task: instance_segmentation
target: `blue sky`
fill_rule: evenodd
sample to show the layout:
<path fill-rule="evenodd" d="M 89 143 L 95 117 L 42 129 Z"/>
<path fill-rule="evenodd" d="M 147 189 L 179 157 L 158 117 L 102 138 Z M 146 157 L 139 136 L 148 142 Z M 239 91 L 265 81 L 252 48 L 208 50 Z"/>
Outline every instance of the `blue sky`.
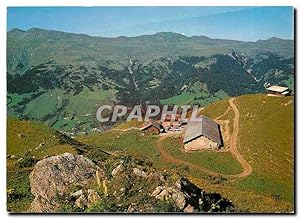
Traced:
<path fill-rule="evenodd" d="M 204 35 L 213 38 L 233 39 L 247 41 L 255 41 L 261 39 L 266 39 L 274 36 L 287 39 L 293 39 L 293 7 L 9 7 L 7 11 L 7 29 L 10 30 L 14 28 L 25 30 L 35 27 L 46 29 L 56 30 L 75 33 L 84 33 L 89 35 L 98 36 L 114 37 L 119 36 L 136 36 L 146 34 L 152 34 L 157 32 L 168 31 L 180 33 L 190 36 L 195 35 Z"/>

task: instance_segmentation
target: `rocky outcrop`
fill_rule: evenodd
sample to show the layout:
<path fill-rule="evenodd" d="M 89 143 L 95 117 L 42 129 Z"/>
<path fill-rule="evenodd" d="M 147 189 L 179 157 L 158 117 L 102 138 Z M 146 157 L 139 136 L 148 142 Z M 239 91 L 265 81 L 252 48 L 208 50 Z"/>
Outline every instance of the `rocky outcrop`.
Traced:
<path fill-rule="evenodd" d="M 88 189 L 87 194 L 88 192 L 87 197 L 88 204 L 87 202 L 87 207 L 91 207 L 93 204 L 99 200 L 100 200 L 100 198 L 99 194 L 95 191 L 91 189 Z"/>
<path fill-rule="evenodd" d="M 175 183 L 168 174 L 159 172 L 156 170 L 144 165 L 140 160 L 129 160 L 132 158 L 121 158 L 125 160 L 114 159 L 110 160 L 110 165 L 99 163 L 99 166 L 95 165 L 91 160 L 83 156 L 67 153 L 60 155 L 46 158 L 36 163 L 30 177 L 30 181 L 31 191 L 35 198 L 30 207 L 30 212 L 59 212 L 66 208 L 68 212 L 78 211 L 83 212 L 173 212 L 224 212 L 233 210 L 233 205 L 229 200 L 225 199 L 219 194 L 206 193 L 185 178 L 180 177 Z M 111 171 L 112 166 L 115 168 Z"/>
<path fill-rule="evenodd" d="M 137 168 L 133 168 L 133 173 L 137 176 L 145 178 L 147 178 L 147 174 L 143 171 Z"/>
<path fill-rule="evenodd" d="M 83 194 L 77 199 L 76 199 L 75 203 L 75 207 L 78 208 L 82 209 L 87 208 L 85 207 L 89 204 L 88 203 L 87 199 L 84 194 Z"/>
<path fill-rule="evenodd" d="M 73 200 L 75 199 L 73 206 L 76 208 L 84 209 L 88 207 L 90 207 L 96 202 L 101 199 L 100 198 L 99 194 L 96 191 L 92 189 L 89 189 L 85 192 L 81 189 L 71 194 L 70 199 Z"/>
<path fill-rule="evenodd" d="M 173 199 L 177 207 L 182 210 L 182 208 L 183 210 L 186 204 L 186 196 L 181 192 L 174 192 L 172 195 L 172 199 Z"/>
<path fill-rule="evenodd" d="M 72 194 L 71 193 L 71 198 L 76 198 L 80 197 L 83 193 L 83 190 L 81 189 L 77 191 Z"/>
<path fill-rule="evenodd" d="M 215 193 L 207 193 L 193 184 L 187 179 L 182 177 L 177 180 L 175 184 L 170 186 L 157 186 L 151 195 L 157 199 L 162 200 L 172 200 L 181 211 L 189 213 L 197 211 L 210 212 L 218 212 L 233 211 L 234 209 L 232 203 L 228 200 L 224 198 L 219 194 Z"/>
<path fill-rule="evenodd" d="M 120 164 L 114 169 L 113 170 L 111 173 L 112 176 L 114 177 L 120 173 L 124 171 L 124 167 L 122 163 Z"/>
<path fill-rule="evenodd" d="M 30 183 L 31 191 L 35 198 L 30 207 L 30 212 L 50 212 L 55 211 L 61 207 L 61 203 L 65 201 L 63 199 L 70 196 L 70 188 L 73 186 L 81 186 L 83 187 L 95 181 L 96 170 L 101 177 L 104 177 L 104 172 L 89 159 L 80 155 L 75 155 L 68 153 L 64 153 L 64 154 L 43 159 L 36 164 L 30 175 Z M 96 195 L 92 192 L 87 198 L 83 196 L 82 191 L 72 195 L 79 197 L 77 203 L 79 205 L 87 205 L 89 199 L 96 199 Z"/>

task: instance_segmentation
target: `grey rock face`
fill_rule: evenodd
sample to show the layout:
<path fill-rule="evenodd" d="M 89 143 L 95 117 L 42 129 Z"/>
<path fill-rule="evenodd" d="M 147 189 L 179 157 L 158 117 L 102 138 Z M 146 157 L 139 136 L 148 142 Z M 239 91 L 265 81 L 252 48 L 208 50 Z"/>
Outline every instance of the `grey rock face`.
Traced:
<path fill-rule="evenodd" d="M 84 209 L 88 204 L 88 202 L 85 196 L 82 194 L 75 202 L 75 206 L 78 208 Z"/>
<path fill-rule="evenodd" d="M 63 197 L 69 196 L 69 190 L 71 186 L 84 186 L 94 181 L 95 180 L 96 170 L 101 177 L 105 176 L 104 175 L 103 171 L 89 159 L 80 155 L 75 155 L 68 153 L 64 153 L 64 154 L 47 158 L 40 161 L 35 165 L 33 170 L 30 175 L 30 181 L 31 191 L 35 198 L 31 204 L 30 211 L 35 212 L 49 212 L 54 211 L 60 207 L 60 202 Z M 80 193 L 79 197 L 82 195 Z"/>
<path fill-rule="evenodd" d="M 123 164 L 119 164 L 112 172 L 111 175 L 114 177 L 118 174 L 122 172 L 123 170 L 124 172 L 124 168 Z"/>
<path fill-rule="evenodd" d="M 184 207 L 184 212 L 189 213 L 190 213 L 194 212 L 194 207 L 190 205 L 188 205 L 185 209 Z"/>
<path fill-rule="evenodd" d="M 88 203 L 87 206 L 90 207 L 97 201 L 101 199 L 100 198 L 99 194 L 95 191 L 91 189 L 88 189 L 88 193 L 87 198 Z"/>
<path fill-rule="evenodd" d="M 133 173 L 138 176 L 140 177 L 147 178 L 147 174 L 143 171 L 137 168 L 133 168 Z"/>
<path fill-rule="evenodd" d="M 184 193 L 184 192 L 179 190 L 176 186 L 167 187 L 163 186 L 157 186 L 151 195 L 152 196 L 160 200 L 173 199 L 173 200 L 178 208 L 181 210 L 183 210 L 186 204 L 186 199 L 188 198 Z"/>
<path fill-rule="evenodd" d="M 223 198 L 223 197 L 216 193 L 209 194 L 204 192 L 204 191 L 196 186 L 186 179 L 181 177 L 173 185 L 163 186 L 157 186 L 154 190 L 151 195 L 157 199 L 162 200 L 172 200 L 179 209 L 184 212 L 194 212 L 201 209 L 204 212 L 217 212 L 221 210 L 223 211 L 227 210 L 229 211 L 233 210 L 233 206 L 231 202 Z"/>
<path fill-rule="evenodd" d="M 165 187 L 163 186 L 160 186 L 156 187 L 156 188 L 151 195 L 152 196 L 156 197 L 160 194 L 162 190 L 164 190 Z"/>
<path fill-rule="evenodd" d="M 77 191 L 70 195 L 72 196 L 70 197 L 77 198 L 83 194 L 83 190 L 81 189 Z"/>

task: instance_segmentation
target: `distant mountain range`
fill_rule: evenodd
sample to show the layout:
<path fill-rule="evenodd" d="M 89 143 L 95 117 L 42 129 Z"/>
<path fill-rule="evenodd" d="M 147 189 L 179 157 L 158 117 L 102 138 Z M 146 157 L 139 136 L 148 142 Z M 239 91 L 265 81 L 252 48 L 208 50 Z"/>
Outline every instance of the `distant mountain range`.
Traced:
<path fill-rule="evenodd" d="M 275 38 L 253 42 L 247 42 L 209 38 L 204 36 L 198 36 L 188 37 L 179 33 L 162 32 L 151 35 L 144 35 L 136 37 L 119 37 L 115 38 L 93 37 L 82 34 L 76 34 L 32 28 L 26 31 L 14 29 L 7 33 L 8 108 L 8 113 L 22 117 L 41 120 L 57 129 L 80 131 L 89 131 L 98 125 L 94 120 L 94 113 L 98 106 L 104 103 L 122 103 L 128 105 L 147 103 L 176 104 L 196 104 L 205 105 L 216 100 L 248 93 L 254 93 L 265 92 L 265 87 L 269 84 L 279 84 L 294 87 L 294 41 Z"/>
<path fill-rule="evenodd" d="M 32 28 L 26 31 L 15 29 L 9 31 L 7 35 L 8 69 L 10 73 L 22 73 L 33 65 L 38 65 L 53 59 L 59 62 L 71 62 L 85 60 L 93 61 L 106 60 L 113 60 L 128 59 L 128 57 L 138 58 L 140 60 L 147 60 L 160 57 L 199 56 L 208 56 L 216 54 L 222 54 L 230 52 L 231 50 L 248 55 L 253 55 L 264 52 L 271 52 L 276 53 L 282 56 L 292 57 L 294 53 L 294 42 L 291 40 L 284 40 L 277 38 L 271 38 L 267 40 L 260 40 L 256 42 L 246 42 L 230 40 L 217 39 L 213 39 L 203 36 L 198 36 L 188 37 L 181 34 L 168 32 L 162 32 L 152 35 L 144 35 L 137 37 L 119 37 L 115 38 L 93 37 L 82 34 L 76 34 Z M 24 67 L 20 69 L 20 64 Z"/>

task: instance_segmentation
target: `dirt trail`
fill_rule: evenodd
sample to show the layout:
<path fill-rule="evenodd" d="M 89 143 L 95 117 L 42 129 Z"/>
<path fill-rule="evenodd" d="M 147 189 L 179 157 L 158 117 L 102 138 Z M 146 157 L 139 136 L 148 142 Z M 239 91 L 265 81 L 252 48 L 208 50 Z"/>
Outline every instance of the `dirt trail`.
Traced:
<path fill-rule="evenodd" d="M 222 117 L 226 115 L 229 111 L 230 110 L 230 106 L 229 105 L 225 112 L 220 115 L 214 119 L 215 121 L 220 119 Z"/>
<path fill-rule="evenodd" d="M 140 130 L 140 128 L 136 127 L 131 127 L 129 128 L 124 129 L 116 128 L 109 129 L 100 133 L 104 133 L 112 131 L 116 131 L 125 132 L 132 130 Z"/>
<path fill-rule="evenodd" d="M 110 130 L 125 132 L 132 130 L 140 130 L 140 128 L 134 127 L 129 127 L 131 128 L 124 129 L 114 128 Z"/>
<path fill-rule="evenodd" d="M 237 139 L 239 131 L 239 112 L 234 102 L 235 98 L 231 98 L 230 100 L 229 98 L 229 103 L 233 110 L 235 115 L 234 117 L 233 124 L 233 132 L 230 141 L 230 151 L 236 158 L 244 170 L 242 173 L 234 175 L 236 176 L 234 177 L 245 177 L 251 174 L 252 172 L 252 168 L 251 166 L 244 158 L 239 152 L 237 146 Z"/>
<path fill-rule="evenodd" d="M 223 176 L 229 178 L 241 178 L 246 177 L 251 174 L 252 170 L 252 168 L 250 165 L 243 157 L 239 152 L 237 148 L 237 138 L 239 131 L 239 112 L 234 102 L 235 98 L 233 98 L 229 100 L 230 107 L 233 109 L 235 115 L 233 121 L 234 127 L 232 135 L 230 139 L 230 150 L 229 150 L 236 158 L 244 170 L 241 173 L 237 174 L 228 175 L 219 173 L 200 166 L 184 160 L 174 157 L 167 152 L 163 147 L 161 144 L 162 141 L 168 137 L 172 136 L 174 135 L 171 135 L 165 134 L 160 137 L 157 142 L 157 147 L 160 152 L 161 155 L 168 160 L 174 163 L 187 165 L 189 167 L 195 169 L 197 169 L 206 173 L 213 176 Z M 177 134 L 181 134 L 183 133 L 179 133 Z"/>

